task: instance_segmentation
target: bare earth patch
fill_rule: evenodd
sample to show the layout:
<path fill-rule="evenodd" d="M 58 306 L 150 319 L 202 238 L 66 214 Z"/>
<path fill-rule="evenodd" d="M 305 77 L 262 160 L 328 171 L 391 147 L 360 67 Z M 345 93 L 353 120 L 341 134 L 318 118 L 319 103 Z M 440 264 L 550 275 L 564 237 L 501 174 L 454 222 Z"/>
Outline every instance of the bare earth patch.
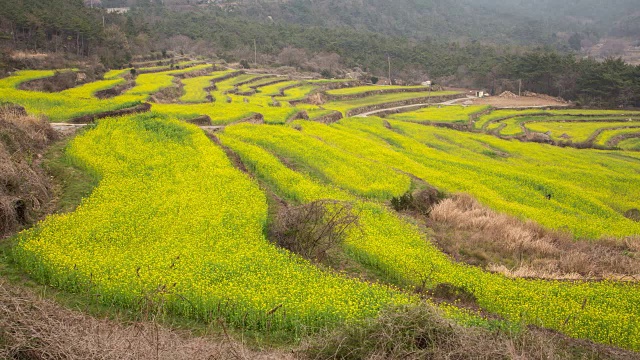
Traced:
<path fill-rule="evenodd" d="M 490 105 L 497 108 L 508 108 L 541 107 L 569 106 L 566 103 L 551 99 L 541 97 L 525 96 L 505 97 L 494 96 L 475 99 L 470 99 L 473 105 Z"/>

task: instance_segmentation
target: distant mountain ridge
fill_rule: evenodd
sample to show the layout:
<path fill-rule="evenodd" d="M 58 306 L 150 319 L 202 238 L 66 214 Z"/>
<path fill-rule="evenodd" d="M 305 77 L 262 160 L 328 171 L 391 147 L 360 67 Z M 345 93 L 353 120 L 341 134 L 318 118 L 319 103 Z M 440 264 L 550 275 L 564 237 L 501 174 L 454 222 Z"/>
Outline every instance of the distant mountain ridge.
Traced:
<path fill-rule="evenodd" d="M 228 11 L 263 21 L 285 22 L 310 26 L 335 27 L 347 27 L 359 30 L 366 30 L 387 35 L 409 37 L 416 39 L 465 40 L 476 40 L 495 43 L 536 44 L 556 44 L 558 34 L 579 32 L 592 33 L 602 36 L 624 32 L 624 36 L 640 36 L 640 29 L 628 20 L 629 15 L 640 12 L 640 0 L 611 0 L 606 2 L 599 0 L 511 0 L 507 1 L 485 0 L 271 0 L 162 0 L 163 4 L 168 6 L 208 4 L 216 5 Z M 121 3 L 131 5 L 139 4 L 142 0 L 103 0 L 103 2 Z"/>

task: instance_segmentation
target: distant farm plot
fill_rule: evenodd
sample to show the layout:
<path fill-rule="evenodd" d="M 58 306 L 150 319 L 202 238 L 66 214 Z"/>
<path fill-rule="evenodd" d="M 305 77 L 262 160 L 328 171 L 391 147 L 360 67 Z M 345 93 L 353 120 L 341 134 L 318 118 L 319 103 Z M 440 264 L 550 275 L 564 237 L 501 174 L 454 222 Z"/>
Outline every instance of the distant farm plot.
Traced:
<path fill-rule="evenodd" d="M 388 116 L 388 117 L 392 119 L 424 123 L 438 122 L 449 123 L 469 123 L 470 116 L 477 113 L 490 109 L 490 106 L 461 106 L 455 105 L 453 106 L 446 106 L 428 107 L 414 111 L 406 112 Z"/>

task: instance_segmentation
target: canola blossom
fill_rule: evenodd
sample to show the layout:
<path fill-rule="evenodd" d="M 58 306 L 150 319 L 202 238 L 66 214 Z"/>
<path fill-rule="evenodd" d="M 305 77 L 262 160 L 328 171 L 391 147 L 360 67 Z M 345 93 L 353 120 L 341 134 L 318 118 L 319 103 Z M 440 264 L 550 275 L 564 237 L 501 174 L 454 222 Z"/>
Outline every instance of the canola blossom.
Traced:
<path fill-rule="evenodd" d="M 57 93 L 50 93 L 22 90 L 17 87 L 21 84 L 28 81 L 54 76 L 54 71 L 27 71 L 18 71 L 12 76 L 0 80 L 0 101 L 22 105 L 30 114 L 47 116 L 51 121 L 65 121 L 77 117 L 126 108 L 140 104 L 144 97 L 138 96 L 124 95 L 113 98 L 101 100 L 94 98 L 93 94 L 97 91 L 112 87 L 123 81 L 119 79 L 91 83 Z"/>
<path fill-rule="evenodd" d="M 571 282 L 513 279 L 454 262 L 436 248 L 422 230 L 384 205 L 389 200 L 410 191 L 422 181 L 448 193 L 468 192 L 489 208 L 570 233 L 582 241 L 597 241 L 601 237 L 621 238 L 640 235 L 640 224 L 623 216 L 628 209 L 640 208 L 640 157 L 639 152 L 582 150 L 500 139 L 496 136 L 437 128 L 419 123 L 472 123 L 476 130 L 491 131 L 505 137 L 533 132 L 548 133 L 553 140 L 592 141 L 602 145 L 619 136 L 632 137 L 620 142 L 619 147 L 639 150 L 640 113 L 626 110 L 541 109 L 489 111 L 487 107 L 431 107 L 393 115 L 388 118 L 344 119 L 332 125 L 300 120 L 302 110 L 311 119 L 339 112 L 346 114 L 360 108 L 402 101 L 414 102 L 427 96 L 417 88 L 367 86 L 330 90 L 326 88 L 348 85 L 344 80 L 290 80 L 229 70 L 210 73 L 211 65 L 185 61 L 178 70 L 163 66 L 145 68 L 126 93 L 107 99 L 97 99 L 95 93 L 130 82 L 124 75 L 129 69 L 108 72 L 103 79 L 53 94 L 19 89 L 25 82 L 54 76 L 56 71 L 20 71 L 0 81 L 0 101 L 22 105 L 31 113 L 59 121 L 138 105 L 158 92 L 181 83 L 185 93 L 173 103 L 153 103 L 149 114 L 101 120 L 96 128 L 76 137 L 67 148 L 68 158 L 101 179 L 95 190 L 72 214 L 52 215 L 32 229 L 22 232 L 13 253 L 18 263 L 37 280 L 70 291 L 93 291 L 104 304 L 136 308 L 144 296 L 162 301 L 168 311 L 196 319 L 222 318 L 235 327 L 259 330 L 280 329 L 297 333 L 375 316 L 385 306 L 412 302 L 409 291 L 417 286 L 434 287 L 445 282 L 473 293 L 481 309 L 500 315 L 511 324 L 533 324 L 557 330 L 571 336 L 640 351 L 640 285 L 635 283 L 599 282 Z M 395 287 L 366 283 L 317 268 L 302 258 L 274 246 L 265 237 L 268 207 L 263 185 L 293 205 L 328 199 L 351 202 L 359 217 L 359 227 L 349 230 L 342 246 L 348 256 L 379 274 L 381 280 Z M 236 170 L 222 149 L 211 142 L 198 127 L 181 123 L 205 115 L 225 129 L 217 134 L 222 144 L 238 155 L 254 179 Z M 447 316 L 469 324 L 487 324 L 486 320 L 451 305 L 438 305 Z M 335 99 L 320 106 L 298 102 L 317 92 L 325 92 Z M 247 119 L 262 120 L 267 124 L 233 124 Z M 452 92 L 433 92 L 433 96 L 456 94 Z"/>
<path fill-rule="evenodd" d="M 409 302 L 408 297 L 386 287 L 368 284 L 325 272 L 296 256 L 277 248 L 265 239 L 263 231 L 267 217 L 266 197 L 250 178 L 233 168 L 223 151 L 214 145 L 195 127 L 152 115 L 101 120 L 96 129 L 74 139 L 68 150 L 69 156 L 76 162 L 95 172 L 102 179 L 94 192 L 71 214 L 51 216 L 34 228 L 21 233 L 13 256 L 31 276 L 43 282 L 72 291 L 89 288 L 99 294 L 103 303 L 135 308 L 142 296 L 162 297 L 170 311 L 196 318 L 223 317 L 232 325 L 262 330 L 268 322 L 271 329 L 283 329 L 297 332 L 306 327 L 316 328 L 373 316 L 387 304 Z"/>
<path fill-rule="evenodd" d="M 373 202 L 358 202 L 359 228 L 350 232 L 345 241 L 346 250 L 354 259 L 383 273 L 386 280 L 401 286 L 435 286 L 444 282 L 463 288 L 475 295 L 481 307 L 515 322 L 523 322 L 558 330 L 577 338 L 583 338 L 633 349 L 640 349 L 640 339 L 636 336 L 640 331 L 640 318 L 637 310 L 640 303 L 640 285 L 632 283 L 625 284 L 612 282 L 570 282 L 518 279 L 510 279 L 498 274 L 492 274 L 475 267 L 455 263 L 424 238 L 417 227 L 401 219 L 387 208 Z M 275 155 L 253 144 L 260 143 L 255 137 L 266 136 L 255 126 L 243 125 L 230 127 L 220 136 L 223 143 L 238 153 L 244 163 L 277 193 L 295 201 L 311 201 L 321 198 L 349 198 L 346 189 L 340 192 L 338 187 L 323 185 L 318 178 L 312 179 L 313 173 L 300 174 L 280 163 Z M 396 166 L 409 165 L 409 160 L 402 161 L 403 155 L 394 156 L 393 151 L 380 144 L 374 145 L 376 138 L 372 133 L 353 131 L 339 123 L 331 126 L 308 122 L 299 122 L 295 125 L 314 138 L 320 137 L 334 146 L 349 140 L 358 140 L 359 147 L 350 146 L 351 151 L 357 148 L 354 158 L 380 154 L 376 159 L 382 163 L 391 162 Z M 347 120 L 347 126 L 356 124 L 365 129 L 370 126 L 363 121 Z M 269 147 L 276 155 L 283 156 L 284 152 L 274 147 Z M 416 158 L 413 170 L 420 169 Z M 301 131 L 290 129 L 292 133 Z"/>

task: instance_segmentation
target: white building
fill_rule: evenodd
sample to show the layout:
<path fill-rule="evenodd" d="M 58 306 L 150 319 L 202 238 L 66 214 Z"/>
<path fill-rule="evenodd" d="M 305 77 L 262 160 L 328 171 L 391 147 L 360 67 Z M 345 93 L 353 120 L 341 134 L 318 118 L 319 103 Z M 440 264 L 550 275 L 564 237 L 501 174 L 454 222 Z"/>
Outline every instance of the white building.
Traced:
<path fill-rule="evenodd" d="M 124 14 L 128 12 L 129 12 L 130 8 L 128 7 L 122 7 L 120 8 L 106 8 L 107 13 L 111 13 Z"/>

